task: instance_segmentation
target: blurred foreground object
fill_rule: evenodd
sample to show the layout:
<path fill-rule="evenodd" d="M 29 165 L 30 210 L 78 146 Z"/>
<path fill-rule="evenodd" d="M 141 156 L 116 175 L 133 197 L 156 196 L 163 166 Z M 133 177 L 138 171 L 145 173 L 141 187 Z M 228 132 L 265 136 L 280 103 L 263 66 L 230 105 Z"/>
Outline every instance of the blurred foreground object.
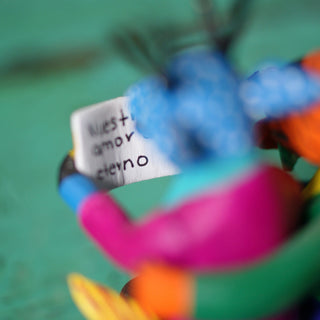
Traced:
<path fill-rule="evenodd" d="M 79 309 L 88 320 L 134 320 L 159 320 L 153 313 L 144 311 L 133 298 L 124 298 L 114 291 L 99 284 L 95 283 L 79 274 L 72 274 L 68 276 L 69 287 L 73 300 Z"/>

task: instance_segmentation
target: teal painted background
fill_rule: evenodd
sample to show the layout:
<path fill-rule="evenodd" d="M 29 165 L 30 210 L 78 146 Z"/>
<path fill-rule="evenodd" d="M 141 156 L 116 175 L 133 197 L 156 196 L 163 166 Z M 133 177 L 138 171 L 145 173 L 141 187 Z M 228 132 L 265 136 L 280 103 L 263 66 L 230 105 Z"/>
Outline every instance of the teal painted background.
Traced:
<path fill-rule="evenodd" d="M 121 95 L 130 84 L 143 76 L 143 72 L 116 55 L 106 39 L 121 25 L 133 25 L 155 21 L 165 24 L 171 22 L 192 21 L 196 18 L 193 2 L 188 0 L 58 0 L 54 1 L 44 0 L 0 0 L 0 131 L 1 135 L 0 180 L 0 318 L 5 320 L 18 319 L 30 320 L 55 319 L 73 320 L 82 318 L 70 299 L 65 280 L 67 273 L 77 271 L 120 290 L 127 277 L 104 258 L 79 229 L 74 216 L 57 194 L 56 181 L 58 166 L 64 155 L 72 146 L 69 125 L 69 115 L 77 108 Z M 316 0 L 255 0 L 246 30 L 234 47 L 233 58 L 238 69 L 247 74 L 266 58 L 294 59 L 320 45 L 320 2 Z M 171 178 L 164 178 L 119 188 L 113 193 L 130 212 L 137 218 L 158 202 Z M 300 162 L 297 173 L 303 177 L 309 176 L 314 168 Z M 227 8 L 230 1 L 220 0 L 222 10 Z M 277 156 L 272 156 L 273 161 L 277 161 Z"/>

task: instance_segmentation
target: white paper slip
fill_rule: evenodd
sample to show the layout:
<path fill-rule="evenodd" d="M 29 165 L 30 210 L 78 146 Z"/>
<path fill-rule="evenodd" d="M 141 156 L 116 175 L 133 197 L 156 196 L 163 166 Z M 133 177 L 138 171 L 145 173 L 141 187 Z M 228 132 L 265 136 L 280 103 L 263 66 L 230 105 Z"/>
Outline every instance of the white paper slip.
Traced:
<path fill-rule="evenodd" d="M 169 161 L 157 148 L 150 139 L 146 139 L 136 131 L 134 122 L 132 119 L 129 111 L 126 97 L 120 97 L 115 99 L 106 101 L 80 109 L 74 112 L 71 117 L 71 129 L 73 138 L 75 163 L 76 168 L 82 173 L 92 178 L 99 186 L 109 190 L 124 185 L 153 178 L 171 175 L 178 173 L 178 168 Z"/>

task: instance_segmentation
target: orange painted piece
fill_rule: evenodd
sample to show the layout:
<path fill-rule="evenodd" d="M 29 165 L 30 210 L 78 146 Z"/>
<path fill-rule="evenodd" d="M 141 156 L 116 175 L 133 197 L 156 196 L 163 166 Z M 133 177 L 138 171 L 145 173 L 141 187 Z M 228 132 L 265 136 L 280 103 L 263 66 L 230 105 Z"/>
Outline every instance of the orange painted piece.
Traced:
<path fill-rule="evenodd" d="M 320 74 L 320 50 L 316 50 L 318 51 L 314 51 L 304 57 L 301 62 L 302 68 L 307 71 L 313 73 Z"/>
<path fill-rule="evenodd" d="M 151 310 L 163 318 L 179 317 L 190 317 L 192 313 L 194 302 L 194 281 L 191 275 L 178 269 L 165 267 L 166 266 L 152 266 L 144 267 L 140 276 L 135 281 L 135 286 L 134 293 L 137 299 L 144 309 Z"/>
<path fill-rule="evenodd" d="M 306 111 L 302 113 L 297 114 L 293 114 L 289 116 L 283 120 L 279 121 L 278 125 L 283 133 L 288 137 L 288 141 L 286 143 L 287 146 L 301 156 L 310 162 L 316 165 L 320 165 L 320 103 L 316 103 L 313 107 Z"/>

